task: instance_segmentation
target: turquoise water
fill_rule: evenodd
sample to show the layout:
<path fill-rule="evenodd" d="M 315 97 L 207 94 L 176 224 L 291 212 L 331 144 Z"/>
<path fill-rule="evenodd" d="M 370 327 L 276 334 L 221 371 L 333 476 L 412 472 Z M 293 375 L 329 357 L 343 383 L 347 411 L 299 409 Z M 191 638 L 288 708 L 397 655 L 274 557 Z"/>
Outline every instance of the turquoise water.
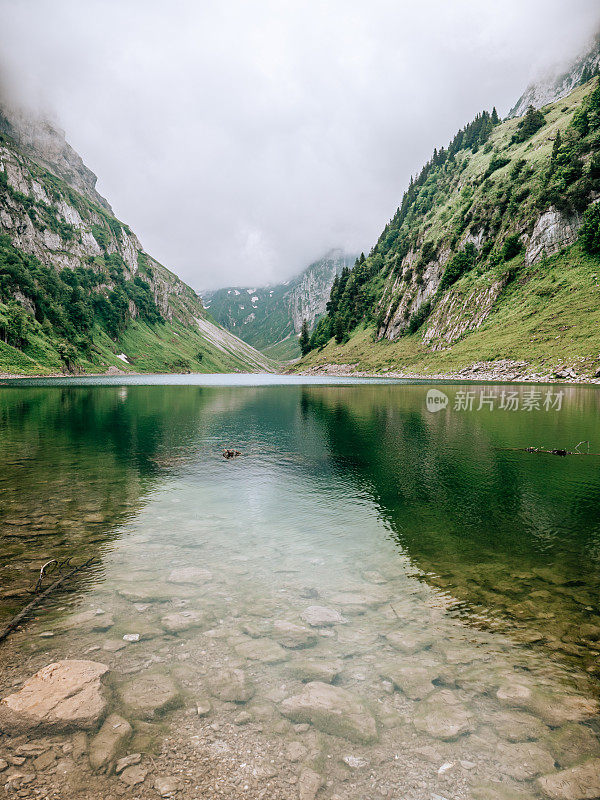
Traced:
<path fill-rule="evenodd" d="M 225 783 L 242 746 L 250 753 L 247 796 L 270 785 L 273 796 L 296 796 L 303 769 L 322 776 L 319 798 L 505 797 L 542 791 L 536 779 L 578 764 L 599 753 L 595 705 L 600 647 L 600 457 L 525 453 L 524 447 L 569 448 L 589 439 L 591 452 L 600 452 L 599 391 L 592 387 L 543 387 L 532 400 L 532 386 L 515 387 L 520 410 L 500 409 L 502 386 L 434 385 L 449 397 L 445 410 L 427 411 L 428 384 L 375 380 L 282 378 L 275 376 L 122 376 L 21 382 L 0 388 L 0 517 L 2 550 L 0 618 L 6 620 L 26 603 L 41 564 L 51 558 L 98 558 L 94 567 L 46 604 L 0 648 L 3 694 L 53 659 L 84 656 L 110 665 L 116 684 L 113 707 L 134 722 L 138 711 L 127 705 L 125 684 L 148 674 L 169 678 L 180 694 L 182 709 L 164 711 L 151 737 L 140 722 L 131 746 L 166 768 L 175 757 L 163 742 L 198 748 L 199 736 Z M 313 715 L 307 724 L 287 715 L 287 699 L 299 696 L 311 674 L 326 675 L 365 706 L 377 730 L 377 741 L 359 742 Z M 214 679 L 228 669 L 242 669 L 254 695 L 244 702 L 222 699 Z M 275 621 L 297 623 L 315 636 L 305 648 L 282 647 Z M 342 616 L 343 622 L 311 627 L 304 618 L 310 606 L 326 607 Z M 206 717 L 189 717 L 198 702 L 208 698 L 212 709 Z M 563 392 L 559 408 L 544 409 L 546 392 Z M 467 391 L 474 391 L 472 411 L 454 409 Z M 222 450 L 231 447 L 242 451 L 240 458 L 224 460 Z M 37 776 L 41 786 L 59 779 L 52 771 Z M 290 746 L 300 743 L 298 760 L 284 756 Z M 447 735 L 447 721 L 457 718 L 457 735 Z M 265 779 L 265 753 L 276 773 Z M 104 777 L 99 785 L 109 795 L 112 778 Z M 214 754 L 215 737 L 230 749 Z"/>

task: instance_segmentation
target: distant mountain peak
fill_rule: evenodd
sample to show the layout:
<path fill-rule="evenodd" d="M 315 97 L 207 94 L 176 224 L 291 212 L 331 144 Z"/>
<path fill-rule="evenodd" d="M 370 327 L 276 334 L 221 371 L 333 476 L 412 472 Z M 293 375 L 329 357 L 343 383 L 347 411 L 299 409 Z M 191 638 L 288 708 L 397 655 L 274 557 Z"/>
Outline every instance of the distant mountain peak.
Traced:
<path fill-rule="evenodd" d="M 332 248 L 322 257 L 313 262 L 298 275 L 282 283 L 251 288 L 241 286 L 229 287 L 204 293 L 205 307 L 210 308 L 210 313 L 216 321 L 248 343 L 267 354 L 286 360 L 300 356 L 298 338 L 304 318 L 311 329 L 320 316 L 324 314 L 334 278 L 346 266 L 351 267 L 357 257 L 339 248 Z"/>

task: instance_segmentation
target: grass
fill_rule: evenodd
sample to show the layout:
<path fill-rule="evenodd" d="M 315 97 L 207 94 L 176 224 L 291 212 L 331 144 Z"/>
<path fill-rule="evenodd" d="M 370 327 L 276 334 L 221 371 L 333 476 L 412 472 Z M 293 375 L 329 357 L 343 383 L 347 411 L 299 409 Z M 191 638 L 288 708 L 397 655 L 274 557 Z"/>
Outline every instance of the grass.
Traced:
<path fill-rule="evenodd" d="M 77 365 L 77 371 L 105 373 L 111 366 L 126 372 L 162 373 L 191 371 L 201 373 L 248 371 L 248 364 L 244 359 L 222 350 L 206 340 L 200 331 L 179 322 L 150 326 L 136 319 L 128 327 L 123 335 L 115 343 L 100 327 L 94 328 L 92 353 L 88 357 L 80 356 Z M 23 351 L 0 342 L 0 373 L 20 375 L 47 375 L 67 371 L 51 339 L 42 333 L 37 333 Z M 128 363 L 117 357 L 123 353 L 127 355 Z"/>
<path fill-rule="evenodd" d="M 423 342 L 426 325 L 413 335 L 404 336 L 393 342 L 386 341 L 374 342 L 372 326 L 360 326 L 346 343 L 337 346 L 333 340 L 322 350 L 312 352 L 292 369 L 298 371 L 327 364 L 355 365 L 357 370 L 379 372 L 396 370 L 423 373 L 453 372 L 478 362 L 510 359 L 527 362 L 531 372 L 549 372 L 559 366 L 572 365 L 578 373 L 593 374 L 600 368 L 600 259 L 586 255 L 577 244 L 531 267 L 524 266 L 521 256 L 515 260 L 517 268 L 516 277 L 503 291 L 494 306 L 492 312 L 479 329 L 469 332 L 445 349 L 434 351 Z M 495 276 L 488 273 L 478 276 L 471 273 L 459 281 L 452 290 L 467 297 L 474 289 L 486 287 Z"/>

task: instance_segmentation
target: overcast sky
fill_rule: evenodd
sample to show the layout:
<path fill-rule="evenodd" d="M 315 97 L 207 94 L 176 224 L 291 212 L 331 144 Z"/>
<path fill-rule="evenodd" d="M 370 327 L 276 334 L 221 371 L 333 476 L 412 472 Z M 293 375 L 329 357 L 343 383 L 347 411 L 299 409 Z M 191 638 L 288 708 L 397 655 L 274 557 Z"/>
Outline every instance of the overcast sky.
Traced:
<path fill-rule="evenodd" d="M 286 279 L 334 245 L 356 252 L 369 249 L 398 205 L 411 174 L 480 110 L 495 105 L 504 115 L 530 80 L 556 62 L 579 52 L 600 24 L 599 0 L 168 0 L 0 0 L 0 56 L 3 71 L 21 98 L 51 111 L 67 133 L 67 138 L 99 177 L 98 187 L 112 205 L 118 217 L 132 226 L 149 252 L 199 290 L 234 284 L 257 285 Z"/>

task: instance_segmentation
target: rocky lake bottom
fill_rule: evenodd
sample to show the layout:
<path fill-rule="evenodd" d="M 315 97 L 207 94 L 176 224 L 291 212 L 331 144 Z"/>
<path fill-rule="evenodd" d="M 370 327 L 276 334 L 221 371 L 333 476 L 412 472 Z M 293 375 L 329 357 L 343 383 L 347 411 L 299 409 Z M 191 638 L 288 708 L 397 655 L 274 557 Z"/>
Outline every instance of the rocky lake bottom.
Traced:
<path fill-rule="evenodd" d="M 600 631 L 597 531 L 598 464 L 560 460 L 535 462 L 511 451 L 495 453 L 495 444 L 513 448 L 525 429 L 542 437 L 556 436 L 556 420 L 543 416 L 489 426 L 489 418 L 431 415 L 422 408 L 423 386 L 340 387 L 251 389 L 122 388 L 7 390 L 0 400 L 5 421 L 0 516 L 4 562 L 0 569 L 0 627 L 29 600 L 42 563 L 51 558 L 96 562 L 42 604 L 0 647 L 0 796 L 30 798 L 143 798 L 311 800 L 591 800 L 600 796 L 600 718 L 598 686 Z M 592 390 L 579 389 L 561 422 L 571 436 L 595 433 L 597 399 Z M 228 462 L 220 455 L 223 446 L 238 446 L 243 455 Z"/>

